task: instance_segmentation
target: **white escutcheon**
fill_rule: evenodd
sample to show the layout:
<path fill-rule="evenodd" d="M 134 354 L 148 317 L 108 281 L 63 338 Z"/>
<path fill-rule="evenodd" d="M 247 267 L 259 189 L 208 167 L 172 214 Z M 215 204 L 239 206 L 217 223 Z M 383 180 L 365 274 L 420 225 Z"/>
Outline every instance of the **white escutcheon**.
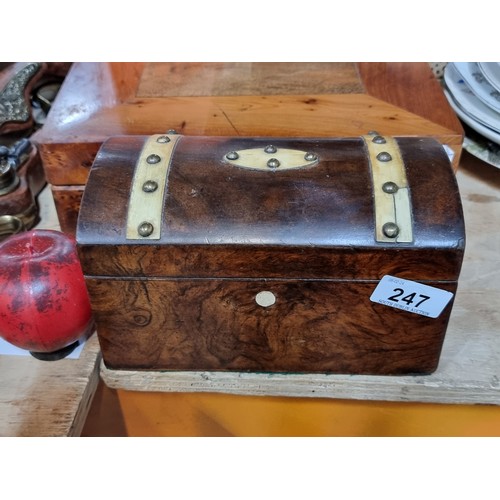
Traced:
<path fill-rule="evenodd" d="M 271 292 L 269 291 L 262 291 L 257 294 L 255 298 L 257 304 L 263 307 L 269 307 L 275 304 L 276 300 L 276 296 Z"/>

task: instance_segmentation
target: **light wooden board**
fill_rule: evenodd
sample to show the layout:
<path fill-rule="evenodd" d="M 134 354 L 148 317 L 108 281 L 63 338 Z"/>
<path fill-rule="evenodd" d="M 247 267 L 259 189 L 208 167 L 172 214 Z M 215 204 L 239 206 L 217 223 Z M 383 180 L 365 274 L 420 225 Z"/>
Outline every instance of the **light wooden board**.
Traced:
<path fill-rule="evenodd" d="M 40 361 L 31 357 L 15 356 L 0 356 L 0 436 L 79 436 L 84 424 L 99 380 L 98 371 L 100 356 L 97 338 L 95 334 L 87 342 L 79 359 L 67 359 L 51 362 Z"/>
<path fill-rule="evenodd" d="M 101 376 L 108 387 L 138 391 L 183 392 L 218 392 L 236 394 L 312 397 L 369 400 L 480 404 L 500 405 L 500 232 L 498 228 L 500 217 L 500 171 L 477 160 L 465 153 L 457 176 L 463 201 L 467 235 L 466 253 L 455 304 L 450 321 L 438 370 L 430 376 L 405 376 L 399 377 L 293 374 L 240 373 L 220 372 L 146 372 L 109 370 L 101 362 Z"/>
<path fill-rule="evenodd" d="M 0 355 L 0 436 L 79 436 L 83 427 L 99 380 L 100 349 L 95 333 L 86 343 L 79 358 L 48 362 L 38 360 L 30 356 Z M 38 197 L 41 219 L 38 228 L 58 230 L 59 226 L 49 186 L 47 186 Z"/>

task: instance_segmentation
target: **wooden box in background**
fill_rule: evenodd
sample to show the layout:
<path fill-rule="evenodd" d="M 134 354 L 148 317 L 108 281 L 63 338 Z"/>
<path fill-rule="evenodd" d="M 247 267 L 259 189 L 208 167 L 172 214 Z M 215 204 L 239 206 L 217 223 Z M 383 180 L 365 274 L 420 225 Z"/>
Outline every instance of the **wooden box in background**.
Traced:
<path fill-rule="evenodd" d="M 350 137 L 363 135 L 374 130 L 385 135 L 410 136 L 430 136 L 449 146 L 455 154 L 453 166 L 457 168 L 462 145 L 463 130 L 427 63 L 75 63 L 68 74 L 44 126 L 33 138 L 38 145 L 48 181 L 51 186 L 62 230 L 74 235 L 81 198 L 94 157 L 105 139 L 118 135 L 146 135 L 174 130 L 185 135 L 214 136 L 329 137 Z"/>

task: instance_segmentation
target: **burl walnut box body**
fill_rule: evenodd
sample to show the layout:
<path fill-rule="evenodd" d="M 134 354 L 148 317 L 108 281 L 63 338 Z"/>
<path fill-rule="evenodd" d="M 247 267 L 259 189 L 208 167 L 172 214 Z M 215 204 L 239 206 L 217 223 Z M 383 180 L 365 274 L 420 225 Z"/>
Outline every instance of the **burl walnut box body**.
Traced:
<path fill-rule="evenodd" d="M 372 131 L 387 135 L 432 137 L 449 146 L 455 155 L 452 163 L 456 171 L 462 147 L 463 129 L 427 63 L 282 62 L 146 63 L 80 63 L 73 64 L 43 126 L 33 138 L 39 148 L 47 180 L 51 187 L 61 227 L 64 232 L 74 234 L 81 199 L 93 161 L 103 142 L 110 137 L 120 135 L 150 135 L 174 129 L 181 134 L 192 136 L 357 137 Z"/>
<path fill-rule="evenodd" d="M 371 301 L 372 293 L 386 275 L 455 294 L 465 243 L 462 208 L 453 170 L 441 144 L 433 139 L 371 135 L 347 138 L 202 137 L 162 134 L 152 136 L 123 136 L 108 139 L 94 161 L 83 197 L 77 231 L 78 249 L 96 320 L 104 362 L 108 368 L 131 370 L 223 370 L 277 372 L 313 372 L 363 374 L 427 374 L 437 367 L 453 302 L 452 298 L 436 318 Z"/>

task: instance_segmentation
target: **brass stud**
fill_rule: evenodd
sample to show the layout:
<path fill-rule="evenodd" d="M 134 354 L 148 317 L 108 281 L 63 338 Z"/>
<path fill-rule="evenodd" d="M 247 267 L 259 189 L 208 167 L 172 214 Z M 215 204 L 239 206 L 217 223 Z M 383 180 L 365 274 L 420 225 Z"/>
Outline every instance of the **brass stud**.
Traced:
<path fill-rule="evenodd" d="M 398 225 L 393 222 L 388 222 L 383 225 L 382 230 L 383 234 L 387 237 L 392 239 L 397 237 L 399 233 L 399 229 Z"/>
<path fill-rule="evenodd" d="M 157 137 L 157 142 L 160 143 L 166 143 L 170 142 L 170 138 L 167 136 L 165 135 Z"/>
<path fill-rule="evenodd" d="M 379 135 L 377 135 L 373 137 L 372 142 L 378 144 L 385 144 L 387 142 L 385 138 Z"/>
<path fill-rule="evenodd" d="M 158 188 L 158 183 L 155 181 L 149 180 L 143 183 L 142 190 L 149 193 L 156 191 Z"/>
<path fill-rule="evenodd" d="M 226 159 L 231 160 L 237 160 L 239 157 L 238 153 L 234 151 L 227 153 L 226 155 Z"/>
<path fill-rule="evenodd" d="M 277 152 L 277 148 L 273 145 L 268 145 L 264 150 L 266 153 L 271 154 L 275 153 Z"/>
<path fill-rule="evenodd" d="M 161 157 L 159 155 L 155 154 L 152 154 L 148 156 L 146 160 L 148 164 L 156 164 L 160 162 L 161 161 Z"/>
<path fill-rule="evenodd" d="M 310 153 L 306 153 L 306 155 L 304 157 L 305 160 L 308 161 L 314 161 L 318 159 L 318 156 L 316 154 L 309 152 Z"/>
<path fill-rule="evenodd" d="M 279 160 L 275 158 L 271 158 L 267 163 L 267 166 L 270 168 L 277 168 L 281 165 L 280 164 Z"/>
<path fill-rule="evenodd" d="M 139 225 L 138 230 L 138 234 L 143 237 L 147 237 L 151 235 L 154 231 L 154 227 L 151 223 L 147 222 L 144 222 Z"/>
<path fill-rule="evenodd" d="M 397 192 L 399 188 L 397 184 L 393 182 L 389 181 L 390 182 L 385 182 L 382 186 L 382 190 L 387 193 L 389 194 L 393 194 Z"/>
<path fill-rule="evenodd" d="M 380 161 L 383 162 L 388 162 L 392 160 L 392 156 L 387 152 L 382 152 L 378 154 L 376 158 Z"/>

